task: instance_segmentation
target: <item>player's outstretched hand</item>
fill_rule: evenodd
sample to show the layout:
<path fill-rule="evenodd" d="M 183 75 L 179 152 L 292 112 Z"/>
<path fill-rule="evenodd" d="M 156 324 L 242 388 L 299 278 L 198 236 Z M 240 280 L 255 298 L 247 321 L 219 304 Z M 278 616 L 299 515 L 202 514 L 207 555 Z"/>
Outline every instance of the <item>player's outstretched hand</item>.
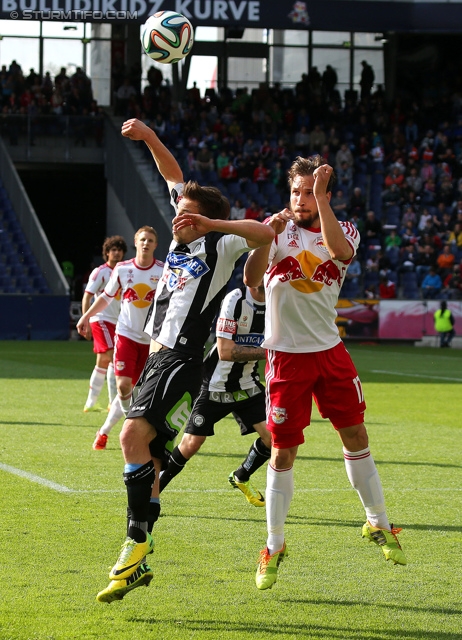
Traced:
<path fill-rule="evenodd" d="M 141 121 L 135 118 L 127 120 L 123 124 L 121 130 L 122 135 L 129 138 L 133 140 L 145 140 L 147 133 L 151 131 L 147 125 Z"/>
<path fill-rule="evenodd" d="M 188 227 L 201 235 L 205 234 L 213 229 L 213 221 L 199 214 L 189 213 L 178 214 L 174 219 L 172 223 L 173 233 L 177 233 L 179 231 Z"/>
<path fill-rule="evenodd" d="M 285 209 L 269 217 L 266 223 L 268 225 L 273 229 L 276 235 L 280 234 L 284 230 L 286 226 L 287 222 L 294 219 L 294 215 L 289 209 L 285 208 Z"/>

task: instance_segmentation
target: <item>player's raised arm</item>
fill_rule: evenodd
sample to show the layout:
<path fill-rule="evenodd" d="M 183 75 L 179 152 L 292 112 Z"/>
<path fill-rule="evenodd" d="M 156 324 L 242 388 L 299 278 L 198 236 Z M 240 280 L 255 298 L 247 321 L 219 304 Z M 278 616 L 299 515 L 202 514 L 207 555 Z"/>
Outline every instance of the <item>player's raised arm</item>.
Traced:
<path fill-rule="evenodd" d="M 121 131 L 122 135 L 131 139 L 144 141 L 150 150 L 159 171 L 167 183 L 169 191 L 177 184 L 183 182 L 183 173 L 176 159 L 163 143 L 159 139 L 155 132 L 149 127 L 138 119 L 130 119 L 123 123 Z"/>
<path fill-rule="evenodd" d="M 244 282 L 247 286 L 252 287 L 258 286 L 262 279 L 267 269 L 271 245 L 269 244 L 256 249 L 250 253 L 244 267 Z M 265 226 L 271 227 L 274 231 L 276 236 L 283 231 L 288 221 L 293 219 L 293 215 L 288 208 L 271 216 Z"/>
<path fill-rule="evenodd" d="M 273 229 L 269 226 L 253 220 L 227 220 L 211 219 L 196 213 L 185 212 L 176 216 L 173 221 L 173 230 L 174 234 L 187 227 L 194 229 L 198 233 L 205 234 L 211 231 L 237 235 L 246 239 L 248 248 L 255 248 L 266 245 L 270 245 L 275 235 Z"/>
<path fill-rule="evenodd" d="M 313 174 L 314 180 L 313 194 L 317 203 L 323 239 L 332 259 L 346 261 L 352 258 L 354 251 L 351 245 L 347 240 L 343 231 L 330 205 L 330 192 L 327 192 L 329 181 L 333 171 L 331 166 L 326 164 L 316 168 Z"/>

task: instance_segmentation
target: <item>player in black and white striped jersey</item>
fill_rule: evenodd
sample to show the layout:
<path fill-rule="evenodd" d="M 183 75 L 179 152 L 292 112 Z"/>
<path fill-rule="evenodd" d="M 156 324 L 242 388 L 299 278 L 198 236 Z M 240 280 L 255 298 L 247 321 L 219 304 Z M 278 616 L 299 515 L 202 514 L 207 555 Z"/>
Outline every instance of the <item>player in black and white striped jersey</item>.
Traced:
<path fill-rule="evenodd" d="M 204 350 L 213 320 L 218 310 L 238 259 L 249 250 L 271 243 L 274 237 L 273 228 L 251 220 L 229 220 L 230 203 L 216 187 L 203 187 L 192 181 L 184 184 L 182 171 L 177 161 L 151 128 L 135 118 L 122 123 L 122 134 L 129 139 L 146 142 L 159 171 L 167 184 L 176 215 L 172 222 L 173 238 L 145 329 L 151 340 L 149 357 L 134 391 L 134 398 L 120 435 L 120 441 L 125 462 L 124 475 L 128 501 L 128 530 L 118 560 L 109 573 L 110 585 L 96 596 L 98 601 L 105 602 L 123 598 L 127 592 L 149 581 L 153 574 L 146 569 L 145 556 L 152 553 L 154 545 L 150 530 L 150 503 L 155 504 L 159 514 L 158 493 L 158 477 L 166 443 L 174 438 L 187 421 L 194 401 L 200 391 Z M 143 574 L 135 578 L 139 567 Z"/>
<path fill-rule="evenodd" d="M 214 426 L 229 414 L 233 415 L 239 425 L 242 435 L 257 432 L 259 436 L 253 443 L 245 460 L 238 469 L 230 474 L 229 481 L 232 486 L 241 490 L 250 504 L 263 507 L 265 503 L 263 495 L 250 484 L 250 476 L 267 461 L 270 455 L 271 439 L 266 427 L 264 387 L 261 383 L 258 371 L 258 361 L 266 359 L 266 351 L 260 346 L 263 340 L 265 312 L 265 296 L 263 284 L 253 288 L 243 286 L 230 292 L 223 300 L 216 328 L 216 340 L 204 360 L 204 376 L 200 393 L 195 403 L 180 444 L 173 449 L 167 468 L 160 476 L 160 492 L 183 469 L 186 463 L 200 448 L 208 436 L 214 435 Z"/>

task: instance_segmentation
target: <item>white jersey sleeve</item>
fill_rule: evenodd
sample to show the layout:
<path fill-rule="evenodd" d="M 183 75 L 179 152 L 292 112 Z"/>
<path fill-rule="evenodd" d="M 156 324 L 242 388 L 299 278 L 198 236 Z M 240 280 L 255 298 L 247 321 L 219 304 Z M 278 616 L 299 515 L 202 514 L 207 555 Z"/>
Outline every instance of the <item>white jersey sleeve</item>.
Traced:
<path fill-rule="evenodd" d="M 102 294 L 106 285 L 110 279 L 113 271 L 114 270 L 106 263 L 92 270 L 88 283 L 84 292 L 92 294 L 96 298 Z M 115 296 L 108 306 L 101 312 L 97 314 L 90 319 L 90 322 L 105 321 L 116 324 L 120 309 L 120 297 Z"/>

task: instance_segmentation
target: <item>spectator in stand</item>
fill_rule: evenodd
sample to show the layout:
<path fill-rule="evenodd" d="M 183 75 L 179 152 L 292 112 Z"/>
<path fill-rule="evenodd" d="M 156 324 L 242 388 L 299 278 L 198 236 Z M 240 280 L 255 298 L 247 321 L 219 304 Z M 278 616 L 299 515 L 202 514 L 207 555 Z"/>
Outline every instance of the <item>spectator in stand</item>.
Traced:
<path fill-rule="evenodd" d="M 233 159 L 230 157 L 227 164 L 222 168 L 219 174 L 221 178 L 225 184 L 229 183 L 233 183 L 237 182 L 238 178 L 238 171 L 236 167 L 233 162 Z"/>
<path fill-rule="evenodd" d="M 354 213 L 357 213 L 359 217 L 364 217 L 365 213 L 366 205 L 366 201 L 362 191 L 361 187 L 355 187 L 349 201 L 349 205 L 348 210 L 350 216 L 353 216 Z"/>
<path fill-rule="evenodd" d="M 391 169 L 391 170 L 387 175 L 385 179 L 385 185 L 388 189 L 392 185 L 397 185 L 400 189 L 404 184 L 404 175 L 402 171 L 396 166 Z"/>
<path fill-rule="evenodd" d="M 348 165 L 347 161 L 342 161 L 340 167 L 337 171 L 337 182 L 338 188 L 343 192 L 344 196 L 348 199 L 351 194 L 353 183 L 353 171 L 352 167 Z"/>
<path fill-rule="evenodd" d="M 422 281 L 421 286 L 422 295 L 424 299 L 435 299 L 439 294 L 442 288 L 442 284 L 441 277 L 436 272 L 435 267 L 430 267 L 429 271 Z"/>
<path fill-rule="evenodd" d="M 417 246 L 417 250 L 418 256 L 416 268 L 418 283 L 420 285 L 423 279 L 429 272 L 431 268 L 436 269 L 436 261 L 435 250 L 430 237 L 429 238 L 428 234 L 419 239 Z"/>
<path fill-rule="evenodd" d="M 396 248 L 400 248 L 402 244 L 402 239 L 397 233 L 396 229 L 391 229 L 389 235 L 386 236 L 384 241 L 385 249 L 386 250 L 396 247 Z"/>
<path fill-rule="evenodd" d="M 338 189 L 335 196 L 331 199 L 331 207 L 338 221 L 347 221 L 348 201 L 341 189 Z"/>
<path fill-rule="evenodd" d="M 359 282 L 362 272 L 361 265 L 359 261 L 356 256 L 354 256 L 348 267 L 345 278 L 345 280 L 349 282 L 355 286 L 359 286 Z"/>
<path fill-rule="evenodd" d="M 394 282 L 388 279 L 387 275 L 382 275 L 380 278 L 379 291 L 379 295 L 380 299 L 396 299 L 396 286 Z"/>
<path fill-rule="evenodd" d="M 347 166 L 352 168 L 354 165 L 354 160 L 353 155 L 350 149 L 346 143 L 342 143 L 340 147 L 335 156 L 335 160 L 336 172 L 342 167 L 342 163 L 346 162 Z"/>
<path fill-rule="evenodd" d="M 224 167 L 226 167 L 231 161 L 231 165 L 233 159 L 229 155 L 225 149 L 222 149 L 218 155 L 215 162 L 216 164 L 216 168 L 218 175 L 222 176 L 222 171 Z"/>
<path fill-rule="evenodd" d="M 369 210 L 366 215 L 366 219 L 364 227 L 366 237 L 368 241 L 368 244 L 375 244 L 381 246 L 382 238 L 382 226 L 379 220 L 377 219 L 373 210 Z"/>
<path fill-rule="evenodd" d="M 401 194 L 400 189 L 397 184 L 392 184 L 384 190 L 383 190 L 381 195 L 382 199 L 382 203 L 385 207 L 396 206 L 401 206 L 403 198 Z"/>
<path fill-rule="evenodd" d="M 462 225 L 459 223 L 455 223 L 453 230 L 449 234 L 448 238 L 448 242 L 451 246 L 452 251 L 456 256 L 462 249 Z"/>
<path fill-rule="evenodd" d="M 357 211 L 354 211 L 349 219 L 349 220 L 353 225 L 360 233 L 362 236 L 364 229 L 364 222 L 362 218 L 359 215 Z M 361 250 L 361 246 L 360 244 L 360 248 Z"/>
<path fill-rule="evenodd" d="M 375 78 L 375 74 L 372 66 L 368 64 L 366 60 L 362 60 L 361 64 L 363 68 L 361 72 L 360 85 L 361 89 L 360 96 L 361 102 L 367 102 L 370 97 L 372 87 L 374 83 Z"/>
<path fill-rule="evenodd" d="M 422 190 L 423 185 L 422 178 L 419 176 L 417 167 L 412 167 L 409 171 L 409 175 L 405 178 L 404 183 L 404 188 L 406 192 L 412 191 L 417 194 Z"/>
<path fill-rule="evenodd" d="M 255 220 L 262 221 L 265 217 L 264 211 L 256 201 L 252 200 L 249 207 L 246 210 L 245 215 L 245 219 L 250 220 Z"/>
<path fill-rule="evenodd" d="M 231 207 L 230 212 L 230 219 L 233 220 L 241 220 L 245 218 L 246 210 L 242 203 L 241 199 L 236 199 L 233 206 Z"/>
<path fill-rule="evenodd" d="M 439 274 L 443 280 L 451 273 L 455 262 L 455 255 L 451 252 L 451 248 L 449 244 L 445 244 L 442 252 L 438 256 L 436 260 Z"/>
<path fill-rule="evenodd" d="M 433 217 L 431 213 L 429 212 L 428 208 L 424 208 L 420 216 L 418 224 L 418 231 L 423 232 L 426 228 L 427 226 L 427 222 L 433 222 Z"/>
<path fill-rule="evenodd" d="M 253 173 L 253 182 L 258 184 L 259 189 L 261 190 L 264 184 L 268 183 L 269 175 L 269 171 L 265 165 L 264 160 L 258 160 L 258 164 Z"/>
<path fill-rule="evenodd" d="M 278 189 L 282 189 L 285 185 L 286 181 L 286 175 L 281 162 L 279 160 L 274 163 L 272 168 L 270 172 L 270 180 Z"/>
<path fill-rule="evenodd" d="M 314 128 L 309 135 L 309 142 L 310 152 L 314 152 L 319 153 L 326 142 L 326 135 L 322 128 L 321 128 L 320 124 L 316 124 Z"/>
<path fill-rule="evenodd" d="M 418 257 L 417 249 L 415 244 L 408 244 L 401 248 L 399 261 L 398 266 L 398 273 L 410 272 L 414 272 L 416 269 Z"/>
<path fill-rule="evenodd" d="M 401 223 L 402 227 L 408 226 L 409 221 L 413 230 L 416 225 L 417 219 L 417 215 L 412 205 L 404 205 L 404 212 L 401 218 Z"/>
<path fill-rule="evenodd" d="M 452 272 L 448 275 L 446 277 L 443 282 L 443 288 L 440 296 L 444 299 L 454 300 L 458 300 L 462 299 L 462 279 L 459 265 L 454 265 Z"/>
<path fill-rule="evenodd" d="M 196 162 L 198 169 L 202 172 L 206 172 L 211 171 L 215 168 L 213 155 L 211 151 L 208 146 L 204 144 L 197 153 Z"/>
<path fill-rule="evenodd" d="M 294 144 L 296 152 L 303 156 L 308 155 L 309 149 L 309 134 L 306 126 L 302 126 L 296 133 L 294 139 Z"/>

